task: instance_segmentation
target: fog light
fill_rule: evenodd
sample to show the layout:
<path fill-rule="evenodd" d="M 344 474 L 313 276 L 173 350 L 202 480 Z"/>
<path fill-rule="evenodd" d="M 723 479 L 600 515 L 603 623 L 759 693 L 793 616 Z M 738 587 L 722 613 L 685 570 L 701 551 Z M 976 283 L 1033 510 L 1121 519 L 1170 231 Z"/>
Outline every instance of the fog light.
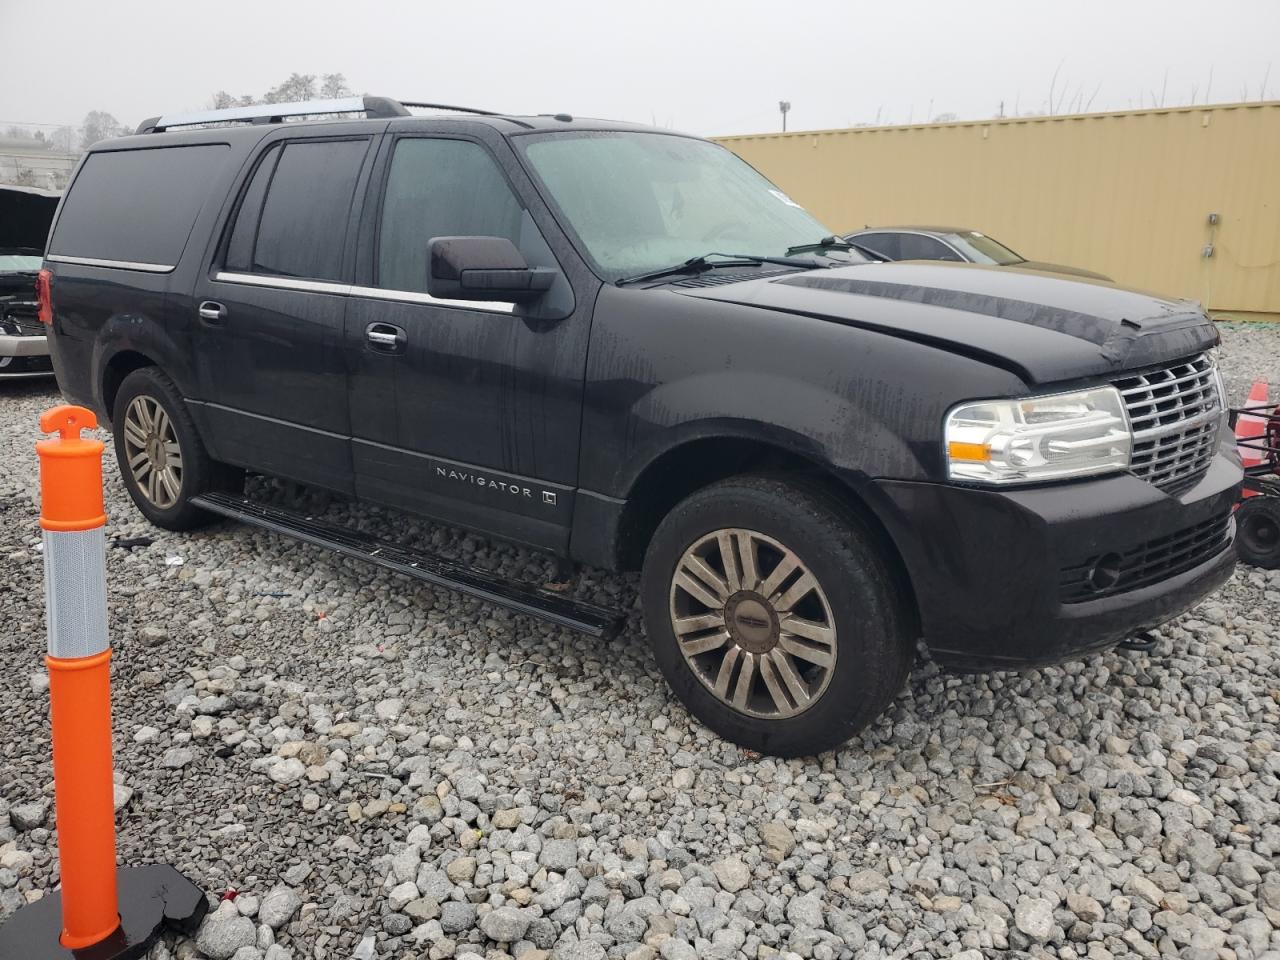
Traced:
<path fill-rule="evenodd" d="M 1120 580 L 1122 559 L 1118 554 L 1108 553 L 1099 558 L 1090 570 L 1088 576 L 1088 582 L 1095 592 L 1101 592 L 1113 588 Z"/>

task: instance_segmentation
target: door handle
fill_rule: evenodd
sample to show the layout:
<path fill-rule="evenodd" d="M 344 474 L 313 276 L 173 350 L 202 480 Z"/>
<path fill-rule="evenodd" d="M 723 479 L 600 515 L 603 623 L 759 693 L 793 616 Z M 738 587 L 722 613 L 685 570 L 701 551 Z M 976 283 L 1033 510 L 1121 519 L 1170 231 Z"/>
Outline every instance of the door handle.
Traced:
<path fill-rule="evenodd" d="M 226 308 L 223 304 L 213 301 L 206 300 L 200 303 L 198 310 L 198 315 L 202 321 L 212 325 L 222 324 L 226 321 L 227 312 Z"/>
<path fill-rule="evenodd" d="M 375 322 L 367 325 L 365 332 L 366 340 L 373 349 L 383 352 L 398 352 L 403 349 L 407 339 L 403 329 L 395 325 L 383 322 Z"/>

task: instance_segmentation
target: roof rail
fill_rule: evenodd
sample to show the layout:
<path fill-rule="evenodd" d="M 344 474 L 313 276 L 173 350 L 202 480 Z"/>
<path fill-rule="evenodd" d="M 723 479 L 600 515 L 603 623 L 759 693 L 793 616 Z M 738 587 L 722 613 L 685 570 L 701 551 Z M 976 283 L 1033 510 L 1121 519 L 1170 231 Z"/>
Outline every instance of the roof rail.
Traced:
<path fill-rule="evenodd" d="M 405 107 L 437 109 L 485 116 L 498 117 L 506 115 L 496 112 L 482 109 L 428 102 L 422 102 L 402 100 L 400 104 Z"/>
<path fill-rule="evenodd" d="M 266 104 L 181 114 L 169 114 L 144 120 L 135 131 L 139 134 L 160 132 L 177 127 L 247 121 L 257 124 L 282 122 L 286 117 L 347 113 L 363 113 L 370 119 L 382 119 L 410 115 L 399 101 L 384 97 L 364 96 L 335 99 Z"/>

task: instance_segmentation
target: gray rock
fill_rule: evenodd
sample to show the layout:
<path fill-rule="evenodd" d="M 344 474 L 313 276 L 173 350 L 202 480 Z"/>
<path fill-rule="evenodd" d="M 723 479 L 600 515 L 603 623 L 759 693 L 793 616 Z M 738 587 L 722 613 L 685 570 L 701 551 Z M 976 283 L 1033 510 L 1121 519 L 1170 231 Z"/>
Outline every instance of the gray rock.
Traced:
<path fill-rule="evenodd" d="M 762 840 L 766 846 L 768 854 L 773 861 L 778 862 L 790 856 L 796 847 L 796 839 L 791 830 L 783 823 L 775 821 L 760 825 L 759 832 Z"/>
<path fill-rule="evenodd" d="M 440 903 L 432 898 L 420 898 L 407 903 L 402 911 L 417 925 L 440 917 L 441 913 Z"/>
<path fill-rule="evenodd" d="M 407 916 L 401 913 L 389 913 L 384 916 L 382 924 L 384 930 L 389 934 L 395 936 L 399 936 L 409 932 L 413 926 L 411 919 Z"/>
<path fill-rule="evenodd" d="M 1080 919 L 1089 923 L 1098 923 L 1104 919 L 1105 913 L 1101 904 L 1092 897 L 1074 893 L 1069 893 L 1066 899 L 1067 907 Z"/>
<path fill-rule="evenodd" d="M 389 908 L 394 912 L 398 912 L 404 909 L 407 904 L 419 898 L 419 892 L 415 884 L 411 881 L 405 881 L 392 889 L 389 893 L 387 899 Z"/>
<path fill-rule="evenodd" d="M 523 938 L 533 918 L 526 911 L 511 907 L 502 907 L 485 914 L 480 920 L 480 928 L 482 933 L 491 940 L 500 943 L 513 943 Z"/>
<path fill-rule="evenodd" d="M 849 879 L 848 886 L 852 894 L 863 895 L 879 891 L 888 891 L 890 887 L 890 882 L 885 876 L 876 870 L 866 869 L 857 872 Z"/>
<path fill-rule="evenodd" d="M 1202 832 L 1196 831 L 1188 840 L 1183 847 L 1182 854 L 1195 872 L 1212 876 L 1216 875 L 1224 860 L 1223 856 L 1210 836 Z"/>
<path fill-rule="evenodd" d="M 714 862 L 711 867 L 712 872 L 722 889 L 730 893 L 736 893 L 748 886 L 751 880 L 751 871 L 742 861 L 736 858 L 729 858 Z"/>
<path fill-rule="evenodd" d="M 576 865 L 578 856 L 577 845 L 574 840 L 550 840 L 544 843 L 538 861 L 542 866 L 560 873 L 565 873 Z"/>
<path fill-rule="evenodd" d="M 1044 942 L 1050 938 L 1054 928 L 1053 907 L 1049 900 L 1037 898 L 1025 898 L 1018 902 L 1014 910 L 1014 920 L 1016 928 L 1035 941 Z"/>
<path fill-rule="evenodd" d="M 440 925 L 444 932 L 450 934 L 462 933 L 470 929 L 475 925 L 477 912 L 475 906 L 469 902 L 449 901 L 441 905 Z"/>
<path fill-rule="evenodd" d="M 786 914 L 788 921 L 795 927 L 799 928 L 820 929 L 824 927 L 824 914 L 822 901 L 816 896 L 811 894 L 792 898 L 787 905 Z"/>
<path fill-rule="evenodd" d="M 270 890 L 262 899 L 257 911 L 259 921 L 273 930 L 278 930 L 290 921 L 300 907 L 302 902 L 298 893 L 291 886 L 279 885 Z"/>
<path fill-rule="evenodd" d="M 168 750 L 162 757 L 160 762 L 163 767 L 171 769 L 180 769 L 191 763 L 193 759 L 193 753 L 190 749 L 176 747 Z"/>
<path fill-rule="evenodd" d="M 255 927 L 252 920 L 240 915 L 231 901 L 226 901 L 215 911 L 206 917 L 196 936 L 196 946 L 210 960 L 229 960 L 241 948 L 255 946 Z"/>
<path fill-rule="evenodd" d="M 274 782 L 280 784 L 290 784 L 301 780 L 306 774 L 306 767 L 298 758 L 288 758 L 271 765 L 267 769 L 267 776 Z"/>
<path fill-rule="evenodd" d="M 50 806 L 49 802 L 44 800 L 38 800 L 14 805 L 9 810 L 9 818 L 15 830 L 22 831 L 31 831 L 43 825 L 47 817 Z"/>
<path fill-rule="evenodd" d="M 552 955 L 552 960 L 603 960 L 606 956 L 606 950 L 602 945 L 594 941 L 579 941 L 557 944 Z"/>

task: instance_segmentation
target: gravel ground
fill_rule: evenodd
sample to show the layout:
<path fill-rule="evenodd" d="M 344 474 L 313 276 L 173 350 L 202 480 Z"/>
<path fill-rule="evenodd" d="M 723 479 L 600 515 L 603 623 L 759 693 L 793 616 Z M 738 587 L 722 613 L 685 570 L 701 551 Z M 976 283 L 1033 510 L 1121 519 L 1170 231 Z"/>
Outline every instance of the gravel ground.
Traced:
<path fill-rule="evenodd" d="M 121 858 L 127 863 L 172 862 L 214 895 L 239 891 L 207 920 L 195 942 L 164 942 L 153 955 L 248 960 L 324 957 L 724 958 L 733 957 L 1166 957 L 1280 960 L 1280 625 L 1280 574 L 1242 568 L 1220 593 L 1163 631 L 1152 655 L 1109 653 L 1054 669 L 958 678 L 923 662 L 887 716 L 837 754 L 786 762 L 751 755 L 699 728 L 665 689 L 634 620 L 620 638 L 606 645 L 240 526 L 224 524 L 194 535 L 170 535 L 143 522 L 108 463 L 109 537 L 153 539 L 152 544 L 108 549 Z M 0 919 L 56 884 L 34 455 L 35 419 L 57 397 L 51 386 L 0 386 L 0 701 Z M 547 559 L 429 525 L 406 527 L 375 512 L 313 499 L 312 507 L 538 580 L 555 575 Z M 1223 363 L 1234 400 L 1259 376 L 1280 384 L 1280 327 L 1224 326 Z M 582 596 L 633 609 L 635 579 L 588 572 L 573 587 Z"/>

